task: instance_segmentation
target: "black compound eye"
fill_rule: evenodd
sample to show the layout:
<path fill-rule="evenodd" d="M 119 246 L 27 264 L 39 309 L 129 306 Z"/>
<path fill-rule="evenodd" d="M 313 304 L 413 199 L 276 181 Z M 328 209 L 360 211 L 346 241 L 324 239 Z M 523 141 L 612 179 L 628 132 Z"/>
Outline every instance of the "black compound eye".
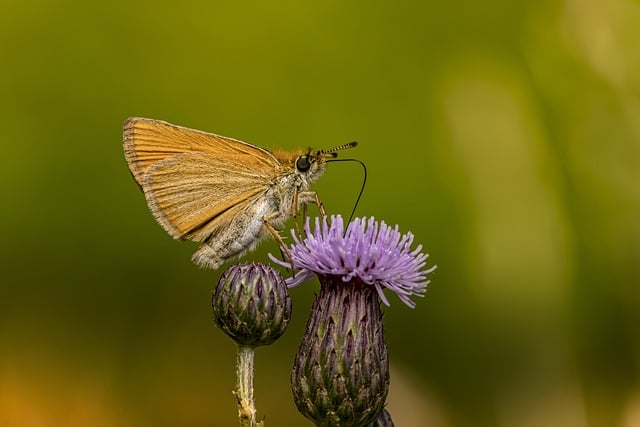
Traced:
<path fill-rule="evenodd" d="M 309 170 L 311 166 L 311 163 L 308 156 L 301 156 L 303 157 L 299 157 L 296 161 L 296 166 L 297 170 L 301 172 L 305 172 Z"/>

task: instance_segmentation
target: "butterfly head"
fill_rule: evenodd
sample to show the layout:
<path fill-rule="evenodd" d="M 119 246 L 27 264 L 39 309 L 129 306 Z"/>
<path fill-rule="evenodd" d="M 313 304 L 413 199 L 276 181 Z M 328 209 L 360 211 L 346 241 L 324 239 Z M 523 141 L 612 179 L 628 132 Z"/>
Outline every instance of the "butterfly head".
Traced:
<path fill-rule="evenodd" d="M 326 168 L 327 160 L 337 157 L 337 151 L 357 146 L 357 142 L 353 142 L 328 150 L 323 150 L 313 151 L 309 149 L 295 159 L 294 166 L 297 173 L 303 176 L 310 182 L 316 181 L 324 172 Z"/>

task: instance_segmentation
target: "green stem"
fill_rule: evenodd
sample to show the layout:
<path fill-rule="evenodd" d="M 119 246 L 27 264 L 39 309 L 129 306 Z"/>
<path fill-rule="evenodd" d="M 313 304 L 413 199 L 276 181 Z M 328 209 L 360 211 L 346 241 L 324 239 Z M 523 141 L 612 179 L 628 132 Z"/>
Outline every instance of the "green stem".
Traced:
<path fill-rule="evenodd" d="M 239 344 L 237 354 L 237 385 L 234 393 L 236 397 L 238 405 L 238 415 L 241 426 L 246 427 L 256 427 L 263 426 L 262 422 L 256 423 L 256 412 L 254 400 L 253 377 L 254 379 L 254 362 L 255 348 Z"/>

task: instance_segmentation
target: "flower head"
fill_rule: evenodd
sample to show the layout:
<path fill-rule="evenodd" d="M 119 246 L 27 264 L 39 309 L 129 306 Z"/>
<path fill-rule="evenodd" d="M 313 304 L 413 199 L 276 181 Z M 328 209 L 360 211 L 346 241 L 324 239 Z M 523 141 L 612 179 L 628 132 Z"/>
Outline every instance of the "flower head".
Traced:
<path fill-rule="evenodd" d="M 327 217 L 315 219 L 315 226 L 312 231 L 308 217 L 305 226 L 306 235 L 302 240 L 292 231 L 294 242 L 289 249 L 291 257 L 290 263 L 279 261 L 272 257 L 274 261 L 289 268 L 294 267 L 297 271 L 295 276 L 286 280 L 288 287 L 296 286 L 311 278 L 314 274 L 320 276 L 340 276 L 343 282 L 350 282 L 357 280 L 374 287 L 381 300 L 387 305 L 390 305 L 383 292 L 385 288 L 395 292 L 403 303 L 411 307 L 415 306 L 410 296 L 423 296 L 429 281 L 425 277 L 437 267 L 425 269 L 427 256 L 422 252 L 422 244 L 412 250 L 413 237 L 412 233 L 400 234 L 397 224 L 393 229 L 383 221 L 379 222 L 372 218 L 357 218 L 350 223 L 345 231 L 342 217 L 334 214 L 329 221 Z"/>
<path fill-rule="evenodd" d="M 291 301 L 283 278 L 279 272 L 266 265 L 252 263 L 233 265 L 222 274 L 212 296 L 212 307 L 216 324 L 235 341 L 241 345 L 254 347 L 271 344 L 284 333 L 291 317 Z"/>

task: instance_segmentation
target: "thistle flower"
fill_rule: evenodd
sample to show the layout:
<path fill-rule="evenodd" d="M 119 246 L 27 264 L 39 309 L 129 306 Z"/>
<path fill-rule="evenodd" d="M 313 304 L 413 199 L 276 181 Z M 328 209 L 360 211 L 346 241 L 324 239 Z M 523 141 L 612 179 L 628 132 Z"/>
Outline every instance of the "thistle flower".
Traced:
<path fill-rule="evenodd" d="M 316 217 L 315 228 L 311 230 L 309 217 L 305 225 L 305 238 L 301 239 L 292 231 L 294 242 L 289 249 L 291 263 L 283 262 L 271 256 L 273 261 L 288 268 L 294 267 L 297 271 L 295 276 L 286 280 L 287 286 L 294 287 L 316 276 L 338 276 L 346 283 L 356 279 L 375 288 L 378 295 L 385 305 L 389 306 L 389 302 L 382 290 L 387 289 L 397 294 L 401 301 L 411 308 L 415 307 L 412 296 L 423 297 L 429 282 L 425 277 L 434 270 L 435 266 L 425 270 L 427 255 L 422 252 L 422 244 L 411 250 L 414 237 L 412 233 L 400 234 L 397 224 L 393 229 L 384 222 L 378 222 L 373 218 L 357 218 L 351 222 L 345 233 L 342 216 L 331 216 L 330 224 L 326 216 L 321 221 Z"/>
<path fill-rule="evenodd" d="M 393 425 L 384 409 L 389 383 L 389 364 L 380 305 L 380 300 L 389 305 L 383 289 L 393 290 L 408 307 L 416 306 L 410 296 L 423 296 L 428 282 L 425 277 L 436 267 L 424 270 L 427 256 L 421 252 L 421 245 L 412 251 L 413 236 L 409 233 L 401 235 L 397 226 L 393 228 L 372 218 L 354 219 L 345 232 L 341 216 L 332 216 L 330 223 L 326 217 L 321 222 L 318 218 L 312 231 L 308 218 L 305 225 L 306 237 L 300 240 L 293 232 L 294 242 L 289 249 L 290 263 L 279 261 L 280 265 L 296 268 L 297 274 L 287 281 L 288 286 L 295 286 L 315 275 L 319 277 L 321 288 L 317 297 L 292 369 L 291 382 L 295 404 L 300 412 L 319 426 L 342 426 Z"/>

